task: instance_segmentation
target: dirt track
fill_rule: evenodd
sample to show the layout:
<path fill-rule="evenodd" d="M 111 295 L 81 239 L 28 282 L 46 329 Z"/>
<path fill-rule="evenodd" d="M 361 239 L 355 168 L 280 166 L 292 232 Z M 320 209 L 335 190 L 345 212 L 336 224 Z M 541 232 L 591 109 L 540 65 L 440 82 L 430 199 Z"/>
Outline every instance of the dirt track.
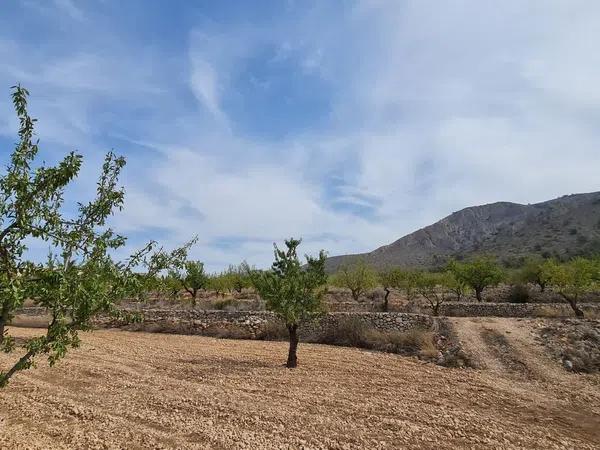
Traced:
<path fill-rule="evenodd" d="M 600 377 L 562 374 L 559 379 L 515 376 L 489 371 L 446 369 L 407 358 L 352 349 L 300 344 L 300 368 L 290 371 L 281 366 L 287 349 L 284 343 L 219 340 L 209 338 L 109 331 L 83 335 L 84 345 L 52 369 L 41 360 L 38 368 L 18 375 L 7 389 L 0 392 L 0 448 L 9 448 L 329 448 L 567 448 L 588 449 L 600 447 Z M 12 329 L 15 335 L 30 336 L 40 330 Z M 1 355 L 0 367 L 6 367 L 9 358 Z"/>

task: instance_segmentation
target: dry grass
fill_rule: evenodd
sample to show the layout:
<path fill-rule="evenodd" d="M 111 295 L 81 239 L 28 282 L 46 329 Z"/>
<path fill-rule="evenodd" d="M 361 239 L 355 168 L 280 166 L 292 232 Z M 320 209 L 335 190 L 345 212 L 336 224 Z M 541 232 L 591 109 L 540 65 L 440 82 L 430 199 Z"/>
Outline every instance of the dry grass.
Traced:
<path fill-rule="evenodd" d="M 416 355 L 426 358 L 436 358 L 439 352 L 435 344 L 435 334 L 431 331 L 418 328 L 405 331 L 381 330 L 370 327 L 357 317 L 350 317 L 340 320 L 337 327 L 331 327 L 324 332 L 307 338 L 308 342 L 361 348 L 406 355 Z"/>
<path fill-rule="evenodd" d="M 549 306 L 541 306 L 537 308 L 536 308 L 535 312 L 538 317 L 550 318 L 554 318 L 565 317 L 564 311 L 561 309 L 555 307 Z"/>

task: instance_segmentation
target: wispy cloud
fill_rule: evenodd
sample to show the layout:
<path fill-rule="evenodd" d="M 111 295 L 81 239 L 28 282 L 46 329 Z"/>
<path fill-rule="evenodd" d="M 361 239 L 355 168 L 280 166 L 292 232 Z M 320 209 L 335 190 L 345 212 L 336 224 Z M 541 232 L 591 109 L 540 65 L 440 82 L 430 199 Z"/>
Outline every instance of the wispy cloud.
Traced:
<path fill-rule="evenodd" d="M 588 1 L 529 3 L 514 1 L 405 2 L 364 0 L 334 7 L 322 2 L 295 2 L 265 11 L 241 7 L 236 11 L 187 5 L 180 11 L 147 7 L 144 2 L 91 4 L 63 2 L 43 11 L 45 28 L 25 37 L 13 24 L 22 19 L 34 30 L 41 20 L 15 6 L 0 21 L 0 87 L 21 81 L 32 89 L 32 110 L 39 119 L 42 146 L 57 154 L 76 146 L 91 160 L 73 194 L 90 193 L 101 154 L 112 147 L 125 152 L 129 162 L 124 181 L 129 193 L 126 209 L 114 222 L 138 241 L 151 236 L 176 244 L 197 233 L 201 239 L 194 255 L 205 260 L 213 270 L 244 259 L 263 266 L 272 258 L 270 241 L 303 235 L 308 252 L 325 248 L 333 254 L 370 250 L 465 206 L 502 200 L 532 203 L 567 193 L 598 190 L 600 98 L 596 87 L 600 64 L 594 44 L 600 40 L 600 5 Z M 0 102 L 0 143 L 12 142 L 16 125 L 8 102 Z M 71 21 L 67 32 L 62 21 L 47 21 L 48 14 L 59 11 Z"/>

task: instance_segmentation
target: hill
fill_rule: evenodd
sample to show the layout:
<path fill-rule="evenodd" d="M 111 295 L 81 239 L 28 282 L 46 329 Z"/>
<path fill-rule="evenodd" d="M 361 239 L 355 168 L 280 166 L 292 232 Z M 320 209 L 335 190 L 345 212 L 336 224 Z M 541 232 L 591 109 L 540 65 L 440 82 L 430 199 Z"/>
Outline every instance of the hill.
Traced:
<path fill-rule="evenodd" d="M 495 255 L 507 265 L 517 263 L 520 258 L 530 255 L 552 256 L 560 258 L 600 253 L 600 192 L 569 195 L 541 203 L 526 205 L 507 202 L 501 202 L 465 208 L 433 224 L 403 237 L 392 243 L 363 254 L 334 256 L 327 259 L 327 270 L 332 272 L 360 257 L 376 268 L 396 266 L 407 267 L 426 267 L 439 266 L 451 258 L 461 259 L 482 254 Z"/>

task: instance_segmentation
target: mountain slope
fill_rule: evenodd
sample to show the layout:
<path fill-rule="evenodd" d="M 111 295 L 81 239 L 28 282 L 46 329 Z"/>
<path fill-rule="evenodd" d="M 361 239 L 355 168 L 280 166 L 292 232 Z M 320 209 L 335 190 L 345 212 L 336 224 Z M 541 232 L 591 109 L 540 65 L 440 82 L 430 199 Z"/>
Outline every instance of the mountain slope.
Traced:
<path fill-rule="evenodd" d="M 600 252 L 600 192 L 564 196 L 557 199 L 530 205 L 502 202 L 466 208 L 452 214 L 436 223 L 403 237 L 392 243 L 365 254 L 335 256 L 327 259 L 327 271 L 335 271 L 342 265 L 350 263 L 358 257 L 377 268 L 394 266 L 413 267 L 427 267 L 442 264 L 451 257 L 460 258 L 481 254 L 495 255 L 509 263 L 517 258 L 533 254 L 562 257 Z"/>

